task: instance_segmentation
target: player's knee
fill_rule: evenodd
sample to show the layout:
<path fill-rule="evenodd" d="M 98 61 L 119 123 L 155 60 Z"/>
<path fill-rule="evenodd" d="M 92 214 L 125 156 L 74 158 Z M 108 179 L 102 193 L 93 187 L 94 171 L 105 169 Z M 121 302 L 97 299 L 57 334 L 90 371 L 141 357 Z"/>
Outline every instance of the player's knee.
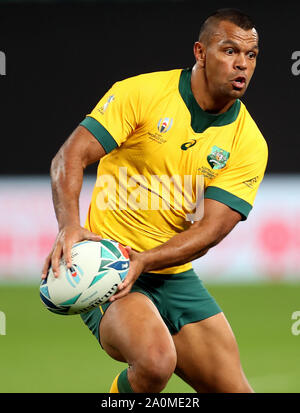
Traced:
<path fill-rule="evenodd" d="M 136 364 L 136 370 L 139 383 L 142 392 L 148 392 L 149 390 L 152 392 L 159 392 L 163 390 L 173 373 L 175 369 L 177 361 L 176 351 L 170 348 L 169 351 L 163 352 L 153 350 L 148 352 L 147 356 L 141 360 Z"/>

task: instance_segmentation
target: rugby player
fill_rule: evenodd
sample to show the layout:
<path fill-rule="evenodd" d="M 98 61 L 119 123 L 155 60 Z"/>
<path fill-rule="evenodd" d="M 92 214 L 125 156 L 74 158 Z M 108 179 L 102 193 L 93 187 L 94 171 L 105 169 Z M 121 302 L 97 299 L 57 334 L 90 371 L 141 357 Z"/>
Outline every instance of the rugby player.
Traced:
<path fill-rule="evenodd" d="M 266 142 L 241 100 L 254 73 L 258 52 L 258 34 L 252 21 L 246 14 L 234 9 L 222 9 L 209 16 L 201 27 L 199 38 L 194 45 L 195 64 L 192 69 L 180 69 L 144 74 L 116 82 L 65 142 L 52 161 L 51 170 L 53 200 L 59 227 L 59 232 L 51 252 L 45 261 L 42 277 L 45 278 L 50 264 L 57 277 L 61 255 L 71 265 L 70 249 L 74 243 L 86 239 L 99 241 L 102 237 L 117 240 L 126 247 L 130 257 L 130 270 L 117 292 L 106 304 L 81 316 L 108 355 L 129 365 L 113 381 L 110 392 L 161 392 L 174 372 L 198 392 L 253 392 L 242 369 L 236 339 L 224 313 L 192 269 L 191 261 L 200 257 L 226 237 L 239 222 L 247 219 L 266 168 L 268 153 Z M 200 218 L 187 219 L 189 211 L 183 202 L 181 209 L 167 203 L 169 207 L 152 208 L 142 203 L 135 209 L 134 190 L 146 187 L 146 192 L 159 196 L 156 188 L 147 187 L 153 176 L 181 177 L 181 183 L 187 175 L 192 177 L 192 190 L 183 192 L 194 201 L 198 186 L 197 176 L 202 176 L 204 181 L 204 209 Z M 84 228 L 79 223 L 79 195 L 86 166 L 100 160 L 97 179 Z M 106 185 L 107 208 L 103 208 L 104 177 L 109 177 L 120 185 Z M 177 200 L 174 187 L 170 197 Z"/>

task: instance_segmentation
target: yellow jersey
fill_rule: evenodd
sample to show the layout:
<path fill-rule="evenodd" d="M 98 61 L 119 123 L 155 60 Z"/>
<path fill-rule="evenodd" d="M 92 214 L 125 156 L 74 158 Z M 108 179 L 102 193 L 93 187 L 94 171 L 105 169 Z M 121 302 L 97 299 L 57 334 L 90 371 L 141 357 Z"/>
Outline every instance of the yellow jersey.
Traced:
<path fill-rule="evenodd" d="M 203 111 L 196 101 L 191 90 L 191 69 L 177 69 L 140 75 L 115 83 L 81 124 L 90 131 L 105 149 L 106 154 L 100 161 L 85 227 L 105 238 L 113 239 L 138 251 L 148 250 L 162 244 L 178 233 L 188 228 L 191 222 L 202 216 L 203 198 L 210 198 L 225 204 L 242 214 L 242 221 L 246 219 L 253 205 L 257 190 L 265 172 L 268 154 L 267 144 L 243 103 L 237 99 L 226 113 L 215 115 Z M 191 269 L 191 262 L 186 264 L 152 272 L 163 273 L 177 273 Z"/>

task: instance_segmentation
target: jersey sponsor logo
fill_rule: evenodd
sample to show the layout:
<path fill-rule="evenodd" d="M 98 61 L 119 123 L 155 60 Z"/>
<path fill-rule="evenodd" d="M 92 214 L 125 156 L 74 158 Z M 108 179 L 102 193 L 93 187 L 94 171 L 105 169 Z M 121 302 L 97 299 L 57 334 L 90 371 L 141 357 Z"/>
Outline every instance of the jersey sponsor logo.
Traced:
<path fill-rule="evenodd" d="M 196 140 L 194 139 L 189 140 L 191 141 L 185 142 L 185 143 L 181 145 L 181 149 L 183 150 L 187 150 L 188 149 L 196 144 Z"/>
<path fill-rule="evenodd" d="M 169 131 L 172 126 L 173 122 L 173 118 L 160 118 L 159 122 L 158 123 L 157 128 L 160 133 L 165 133 Z"/>
<path fill-rule="evenodd" d="M 99 108 L 98 107 L 98 111 L 102 114 L 104 114 L 107 109 L 107 108 L 111 102 L 115 99 L 114 95 L 113 95 L 109 96 L 109 97 L 105 104 Z"/>
<path fill-rule="evenodd" d="M 258 178 L 258 176 L 255 177 L 245 181 L 243 181 L 244 184 L 250 188 L 253 189 L 255 185 L 258 181 L 259 176 Z"/>
<path fill-rule="evenodd" d="M 228 160 L 230 156 L 230 153 L 216 146 L 213 146 L 211 152 L 207 157 L 207 160 L 212 169 L 221 169 L 225 167 Z"/>

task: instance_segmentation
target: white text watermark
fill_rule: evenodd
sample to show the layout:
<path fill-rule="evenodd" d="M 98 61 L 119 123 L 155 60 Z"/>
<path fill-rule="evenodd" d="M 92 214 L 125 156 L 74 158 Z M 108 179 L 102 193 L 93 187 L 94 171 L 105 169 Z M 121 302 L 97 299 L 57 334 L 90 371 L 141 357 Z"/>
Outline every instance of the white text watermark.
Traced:
<path fill-rule="evenodd" d="M 2 76 L 6 75 L 6 56 L 4 52 L 2 51 L 0 51 L 0 75 Z"/>
<path fill-rule="evenodd" d="M 296 76 L 300 75 L 300 51 L 294 51 L 292 54 L 291 59 L 294 61 L 291 67 L 292 74 L 295 76 Z"/>
<path fill-rule="evenodd" d="M 0 335 L 6 335 L 6 317 L 4 312 L 0 311 Z"/>
<path fill-rule="evenodd" d="M 300 311 L 294 311 L 291 318 L 292 320 L 296 320 L 292 325 L 291 330 L 292 334 L 296 336 L 300 335 Z"/>
<path fill-rule="evenodd" d="M 162 210 L 183 211 L 186 221 L 195 221 L 199 220 L 203 217 L 204 209 L 204 175 L 186 175 L 182 176 L 178 175 L 150 175 L 146 176 L 139 174 L 134 174 L 130 176 L 126 167 L 119 167 L 118 174 L 114 175 L 105 174 L 98 176 L 96 184 L 97 191 L 96 202 L 98 210 L 149 210 L 154 211 Z"/>

